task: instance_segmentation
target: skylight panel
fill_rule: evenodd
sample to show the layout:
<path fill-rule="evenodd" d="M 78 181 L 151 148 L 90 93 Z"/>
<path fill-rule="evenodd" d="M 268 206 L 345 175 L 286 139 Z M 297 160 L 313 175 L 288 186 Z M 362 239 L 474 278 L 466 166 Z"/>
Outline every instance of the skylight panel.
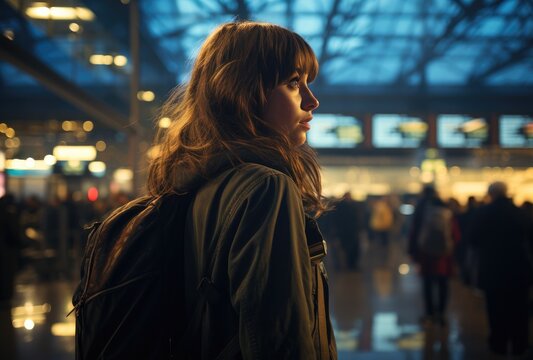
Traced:
<path fill-rule="evenodd" d="M 531 66 L 531 62 L 524 62 L 500 71 L 494 74 L 487 79 L 485 83 L 492 85 L 529 85 L 533 84 L 533 76 L 531 76 L 533 70 Z"/>
<path fill-rule="evenodd" d="M 512 14 L 515 12 L 515 8 L 517 4 L 517 2 L 516 0 L 514 1 L 504 1 L 498 8 L 498 13 L 503 14 Z"/>
<path fill-rule="evenodd" d="M 433 37 L 437 37 L 441 35 L 444 31 L 448 22 L 448 19 L 444 19 L 441 17 L 430 16 L 423 20 L 421 20 L 426 22 L 426 24 L 422 26 L 422 35 L 427 30 L 427 34 L 432 36 Z"/>
<path fill-rule="evenodd" d="M 213 22 L 201 22 L 199 23 L 191 24 L 191 25 L 187 30 L 187 35 L 194 37 L 204 37 L 204 38 L 219 25 Z"/>
<path fill-rule="evenodd" d="M 376 82 L 386 83 L 391 82 L 395 79 L 400 68 L 400 64 L 401 64 L 399 56 L 392 56 L 384 58 L 379 64 L 379 70 L 376 74 Z"/>
<path fill-rule="evenodd" d="M 247 2 L 251 12 L 257 15 L 261 15 L 262 12 L 281 13 L 286 13 L 287 9 L 287 2 L 280 0 L 256 0 Z"/>
<path fill-rule="evenodd" d="M 190 0 L 176 0 L 176 6 L 180 13 L 185 14 L 195 13 L 199 12 L 206 11 L 206 8 L 211 9 L 215 9 L 219 6 L 214 6 L 213 1 L 202 1 L 202 2 Z M 155 3 L 159 3 L 156 0 Z M 149 2 L 152 3 L 153 1 Z"/>
<path fill-rule="evenodd" d="M 402 0 L 377 0 L 376 2 L 378 3 L 377 7 L 378 7 L 380 13 L 398 13 L 404 1 Z"/>
<path fill-rule="evenodd" d="M 432 85 L 457 85 L 466 83 L 466 78 L 465 69 L 471 65 L 472 61 L 456 59 L 453 60 L 453 68 L 446 60 L 442 59 L 433 62 L 428 65 L 426 74 L 428 83 Z"/>
<path fill-rule="evenodd" d="M 320 34 L 323 32 L 325 19 L 323 16 L 311 15 L 300 15 L 295 18 L 294 25 L 294 31 L 304 36 L 310 36 Z"/>
<path fill-rule="evenodd" d="M 394 23 L 393 18 L 392 20 L 390 16 L 381 16 L 381 15 L 376 17 L 373 21 L 371 33 L 374 35 L 390 35 L 394 34 Z"/>
<path fill-rule="evenodd" d="M 504 27 L 504 22 L 502 17 L 493 17 L 485 18 L 477 24 L 476 35 L 489 36 L 495 36 L 501 33 Z"/>
<path fill-rule="evenodd" d="M 365 41 L 363 38 L 355 36 L 353 37 L 346 37 L 334 36 L 329 40 L 328 47 L 328 51 L 335 53 L 342 53 L 348 55 L 354 55 L 355 52 L 364 51 L 365 49 Z"/>
<path fill-rule="evenodd" d="M 411 17 L 407 18 L 403 18 L 399 17 L 394 23 L 395 34 L 399 36 L 404 36 L 413 34 L 413 29 L 415 24 L 419 25 L 419 23 L 414 21 Z"/>
<path fill-rule="evenodd" d="M 324 12 L 328 11 L 331 9 L 333 1 L 331 0 L 295 0 L 293 8 L 296 13 L 303 13 Z"/>

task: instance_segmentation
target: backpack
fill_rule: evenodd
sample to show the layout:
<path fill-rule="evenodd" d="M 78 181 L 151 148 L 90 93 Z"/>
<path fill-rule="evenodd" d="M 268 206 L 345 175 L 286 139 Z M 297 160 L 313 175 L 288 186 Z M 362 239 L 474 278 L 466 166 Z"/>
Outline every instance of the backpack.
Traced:
<path fill-rule="evenodd" d="M 419 246 L 422 253 L 428 255 L 436 257 L 450 255 L 453 250 L 452 225 L 452 214 L 451 210 L 443 206 L 427 205 L 424 210 L 419 238 Z"/>
<path fill-rule="evenodd" d="M 104 221 L 91 226 L 83 258 L 80 283 L 73 297 L 74 310 L 76 315 L 76 359 L 157 359 L 186 358 L 193 338 L 200 326 L 200 322 L 206 303 L 216 300 L 216 290 L 207 278 L 203 278 L 198 288 L 198 300 L 192 313 L 187 315 L 185 308 L 184 236 L 187 211 L 195 195 L 191 193 L 182 195 L 172 194 L 156 197 L 147 196 L 136 199 L 112 212 Z M 223 352 L 234 354 L 238 349 L 238 338 L 234 338 Z"/>

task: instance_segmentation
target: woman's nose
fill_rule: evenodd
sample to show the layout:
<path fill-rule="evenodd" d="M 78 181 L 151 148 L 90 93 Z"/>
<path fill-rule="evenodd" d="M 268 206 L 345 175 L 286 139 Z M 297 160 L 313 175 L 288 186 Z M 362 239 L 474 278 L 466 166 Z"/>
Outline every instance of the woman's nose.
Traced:
<path fill-rule="evenodd" d="M 302 109 L 306 111 L 311 111 L 319 107 L 319 101 L 309 89 L 306 89 L 305 93 L 302 100 Z"/>

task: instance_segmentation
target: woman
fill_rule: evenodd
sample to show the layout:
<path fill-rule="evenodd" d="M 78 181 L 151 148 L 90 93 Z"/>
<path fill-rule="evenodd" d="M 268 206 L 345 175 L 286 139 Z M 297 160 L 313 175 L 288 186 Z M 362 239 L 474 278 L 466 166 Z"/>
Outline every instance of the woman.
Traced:
<path fill-rule="evenodd" d="M 172 192 L 195 192 L 195 198 L 189 210 L 185 244 L 187 309 L 192 312 L 197 298 L 196 290 L 201 279 L 207 277 L 219 296 L 217 302 L 210 302 L 201 322 L 202 336 L 194 339 L 192 348 L 198 352 L 197 358 L 214 358 L 235 341 L 243 359 L 336 359 L 335 343 L 327 309 L 327 291 L 324 268 L 319 255 L 313 263 L 308 243 L 321 236 L 311 215 L 318 216 L 325 208 L 321 194 L 320 173 L 315 154 L 305 143 L 313 111 L 320 105 L 307 85 L 317 76 L 318 62 L 310 46 L 298 35 L 284 28 L 272 24 L 249 22 L 223 24 L 211 34 L 202 46 L 193 67 L 189 83 L 175 92 L 163 107 L 163 115 L 173 119 L 171 127 L 165 131 L 159 141 L 160 154 L 152 163 L 149 172 L 148 187 L 151 194 L 160 195 Z"/>

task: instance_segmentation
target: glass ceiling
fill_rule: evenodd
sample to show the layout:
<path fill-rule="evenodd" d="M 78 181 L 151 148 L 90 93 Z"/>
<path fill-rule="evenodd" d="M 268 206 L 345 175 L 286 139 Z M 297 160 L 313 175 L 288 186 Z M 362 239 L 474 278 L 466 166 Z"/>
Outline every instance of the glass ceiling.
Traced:
<path fill-rule="evenodd" d="M 187 79 L 191 62 L 204 38 L 220 23 L 238 19 L 249 19 L 271 22 L 291 28 L 307 39 L 316 52 L 321 68 L 315 85 L 322 93 L 339 89 L 346 93 L 393 91 L 407 87 L 433 89 L 452 87 L 474 88 L 482 91 L 491 87 L 509 87 L 521 89 L 527 94 L 533 84 L 533 0 L 249 0 L 138 0 L 140 4 L 141 62 L 141 87 L 165 94 L 174 85 Z M 103 97 L 112 90 L 127 102 L 131 68 L 129 46 L 129 0 L 68 0 L 41 2 L 0 0 L 0 36 L 7 38 L 66 79 L 80 86 L 92 89 L 102 87 L 107 91 L 94 93 Z M 0 88 L 35 87 L 37 83 L 0 59 Z M 69 20 L 56 20 L 51 18 L 53 7 L 66 5 L 83 10 L 85 15 Z M 27 10 L 43 5 L 48 8 L 49 18 L 33 19 Z M 110 55 L 115 64 L 95 64 L 91 56 L 97 54 Z M 117 66 L 117 56 L 127 60 Z"/>
<path fill-rule="evenodd" d="M 276 23 L 290 28 L 301 34 L 314 48 L 321 66 L 319 84 L 334 86 L 417 85 L 533 85 L 533 2 L 516 0 L 498 1 L 448 0 L 267 0 L 232 1 L 226 0 L 144 0 L 141 3 L 144 20 L 167 67 L 181 80 L 186 78 L 190 62 L 205 36 L 220 23 L 237 18 L 245 18 Z"/>

